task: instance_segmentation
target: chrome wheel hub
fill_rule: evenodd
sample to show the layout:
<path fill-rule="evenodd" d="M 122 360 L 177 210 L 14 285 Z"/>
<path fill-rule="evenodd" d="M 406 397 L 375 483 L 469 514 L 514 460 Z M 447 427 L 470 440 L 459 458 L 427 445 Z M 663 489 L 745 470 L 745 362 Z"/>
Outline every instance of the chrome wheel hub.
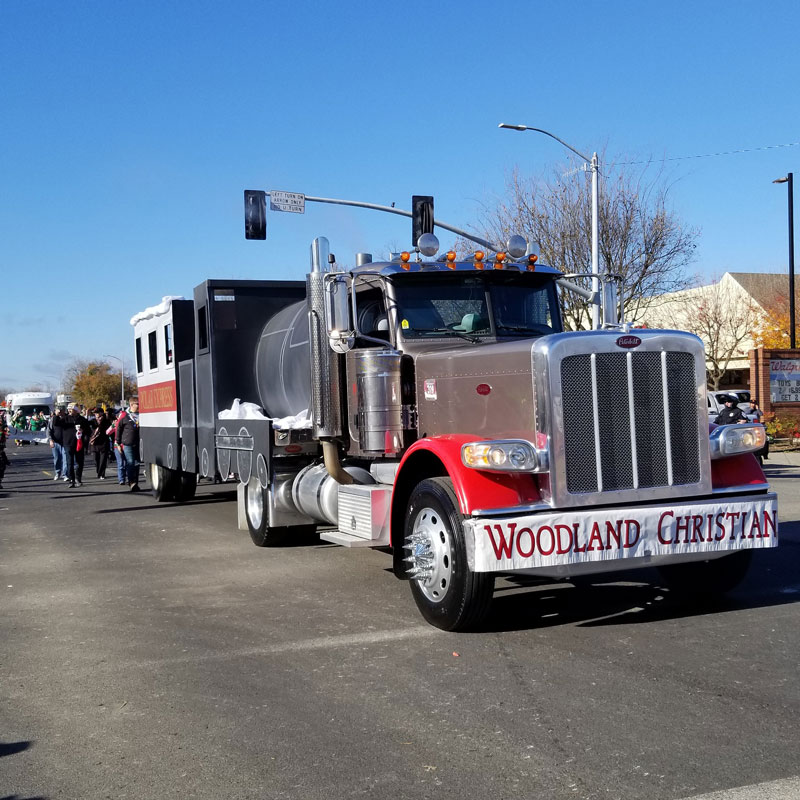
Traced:
<path fill-rule="evenodd" d="M 160 476 L 159 469 L 158 465 L 154 463 L 150 465 L 150 479 L 151 485 L 157 492 L 160 486 L 160 482 L 159 478 Z"/>
<path fill-rule="evenodd" d="M 246 493 L 246 512 L 252 526 L 256 530 L 260 529 L 264 516 L 264 492 L 261 488 L 260 484 L 256 478 L 254 488 L 252 479 L 247 486 Z"/>
<path fill-rule="evenodd" d="M 417 581 L 419 588 L 428 600 L 435 603 L 443 600 L 449 590 L 452 577 L 452 545 L 450 532 L 439 511 L 427 507 L 420 510 L 415 519 L 411 536 L 404 548 L 408 554 L 404 560 L 409 566 L 407 572 L 410 579 Z"/>

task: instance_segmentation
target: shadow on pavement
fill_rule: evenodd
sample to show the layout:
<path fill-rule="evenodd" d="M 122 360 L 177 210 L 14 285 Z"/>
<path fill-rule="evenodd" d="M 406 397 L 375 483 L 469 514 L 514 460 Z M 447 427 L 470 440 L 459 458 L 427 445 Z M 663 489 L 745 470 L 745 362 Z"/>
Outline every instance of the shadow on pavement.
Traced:
<path fill-rule="evenodd" d="M 800 603 L 800 541 L 784 541 L 777 548 L 755 551 L 749 572 L 740 586 L 726 595 L 709 598 L 692 597 L 671 591 L 664 586 L 656 569 L 649 568 L 596 576 L 588 576 L 568 582 L 554 583 L 528 576 L 510 576 L 496 588 L 490 616 L 481 630 L 496 632 L 571 625 L 582 627 L 598 627 L 647 623 L 741 610 Z M 800 523 L 782 523 L 781 536 L 798 533 Z"/>
<path fill-rule="evenodd" d="M 97 510 L 92 513 L 99 514 L 110 514 L 123 512 L 140 511 L 155 511 L 178 507 L 184 507 L 213 504 L 219 502 L 228 502 L 235 501 L 235 492 L 216 492 L 211 494 L 196 496 L 193 500 L 180 503 L 174 502 L 159 503 L 154 500 L 146 505 L 134 506 L 126 506 L 118 508 Z M 149 489 L 143 488 L 139 496 L 143 495 L 146 499 L 149 495 Z M 125 494 L 127 493 L 121 490 L 120 494 Z M 131 494 L 129 489 L 127 495 Z M 234 524 L 235 522 L 235 512 L 234 514 Z"/>
<path fill-rule="evenodd" d="M 0 742 L 0 757 L 12 755 L 27 750 L 32 746 L 33 742 L 28 740 L 28 741 L 9 742 L 9 743 Z"/>

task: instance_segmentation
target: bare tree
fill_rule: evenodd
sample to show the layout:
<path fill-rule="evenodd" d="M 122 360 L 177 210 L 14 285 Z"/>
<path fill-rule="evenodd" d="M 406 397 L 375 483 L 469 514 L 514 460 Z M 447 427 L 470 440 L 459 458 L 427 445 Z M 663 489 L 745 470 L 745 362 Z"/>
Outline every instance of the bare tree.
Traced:
<path fill-rule="evenodd" d="M 711 389 L 718 390 L 721 380 L 732 360 L 745 356 L 751 347 L 753 334 L 762 324 L 763 312 L 749 297 L 735 287 L 731 281 L 723 280 L 682 293 L 653 309 L 648 317 L 648 323 L 653 322 L 660 326 L 671 327 L 693 333 L 703 340 L 705 345 L 708 383 Z"/>
<path fill-rule="evenodd" d="M 641 319 L 643 303 L 655 296 L 685 288 L 690 282 L 684 271 L 693 257 L 698 231 L 684 226 L 668 206 L 668 188 L 660 175 L 648 179 L 646 168 L 636 172 L 611 165 L 603 176 L 599 205 L 599 244 L 600 272 L 607 271 L 623 276 L 625 318 L 634 323 Z M 539 245 L 541 261 L 568 273 L 589 272 L 591 263 L 591 183 L 574 174 L 566 174 L 563 164 L 552 169 L 548 177 L 523 177 L 516 168 L 507 179 L 505 199 L 485 211 L 478 227 L 489 240 L 504 242 L 510 234 L 520 233 Z M 572 293 L 563 292 L 562 310 L 566 327 L 572 329 L 588 328 L 591 313 L 588 302 Z M 590 279 L 575 279 L 588 288 Z"/>

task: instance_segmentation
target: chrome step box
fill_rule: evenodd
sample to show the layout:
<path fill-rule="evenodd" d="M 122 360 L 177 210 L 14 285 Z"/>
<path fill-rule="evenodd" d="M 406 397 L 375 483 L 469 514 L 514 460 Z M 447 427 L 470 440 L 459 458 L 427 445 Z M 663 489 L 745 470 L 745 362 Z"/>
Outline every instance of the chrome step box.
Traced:
<path fill-rule="evenodd" d="M 363 542 L 362 546 L 386 546 L 390 544 L 389 534 L 390 508 L 392 487 L 385 484 L 377 484 L 367 485 L 352 484 L 338 486 L 338 539 L 325 538 L 329 541 L 337 541 L 348 546 L 359 546 L 358 542 Z"/>

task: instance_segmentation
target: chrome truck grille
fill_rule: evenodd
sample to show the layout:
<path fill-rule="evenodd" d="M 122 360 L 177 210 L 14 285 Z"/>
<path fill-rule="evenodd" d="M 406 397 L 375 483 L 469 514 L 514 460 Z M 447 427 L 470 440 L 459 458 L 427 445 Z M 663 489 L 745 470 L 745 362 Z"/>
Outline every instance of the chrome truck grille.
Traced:
<path fill-rule="evenodd" d="M 708 430 L 704 405 L 705 368 L 702 344 L 693 336 L 674 332 L 636 331 L 639 344 L 626 349 L 616 343 L 632 339 L 616 332 L 587 332 L 549 338 L 557 340 L 534 348 L 534 365 L 537 418 L 537 431 L 548 433 L 551 451 L 550 500 L 555 506 L 654 499 L 702 493 L 710 490 L 710 465 L 708 451 Z"/>

